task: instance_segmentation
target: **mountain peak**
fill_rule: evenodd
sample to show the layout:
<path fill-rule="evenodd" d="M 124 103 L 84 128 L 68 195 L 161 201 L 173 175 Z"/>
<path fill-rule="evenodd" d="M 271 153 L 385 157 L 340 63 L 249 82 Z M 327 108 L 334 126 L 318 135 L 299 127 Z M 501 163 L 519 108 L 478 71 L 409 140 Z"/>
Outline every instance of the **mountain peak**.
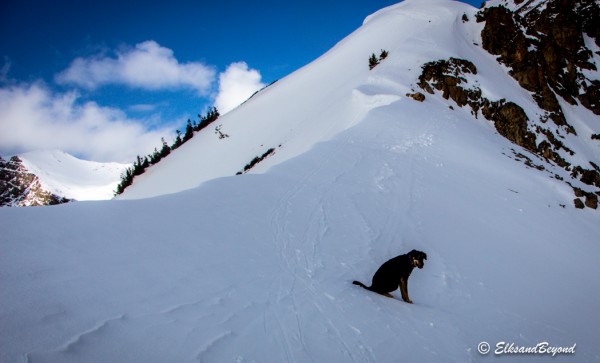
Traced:
<path fill-rule="evenodd" d="M 597 4 L 592 0 L 579 0 L 575 9 L 560 11 L 568 2 L 488 0 L 483 11 L 452 0 L 408 0 L 383 9 L 369 16 L 361 27 L 317 60 L 260 92 L 234 111 L 226 115 L 142 175 L 138 176 L 119 198 L 134 199 L 172 193 L 192 188 L 210 180 L 246 172 L 261 173 L 294 157 L 364 121 L 369 114 L 403 101 L 406 96 L 426 99 L 419 89 L 431 94 L 443 89 L 441 98 L 453 100 L 447 107 L 470 107 L 474 121 L 482 116 L 493 124 L 500 135 L 533 155 L 526 162 L 573 186 L 575 195 L 583 193 L 591 206 L 600 185 L 599 163 L 594 138 L 600 132 L 582 107 L 599 114 L 600 84 L 597 75 L 598 55 L 591 49 L 585 21 L 569 21 L 573 13 L 583 19 L 598 17 Z M 364 62 L 380 53 L 387 55 L 367 68 Z M 561 27 L 548 25 L 549 13 Z M 469 65 L 468 72 L 461 71 L 460 60 Z M 415 117 L 400 110 L 399 117 Z M 490 58 L 490 53 L 498 56 L 497 61 Z M 422 107 L 432 107 L 427 100 Z"/>
<path fill-rule="evenodd" d="M 0 193 L 3 197 L 0 205 L 19 206 L 30 206 L 58 204 L 74 200 L 92 200 L 111 199 L 122 172 L 129 164 L 111 163 L 101 163 L 79 159 L 63 151 L 57 150 L 45 150 L 28 152 L 1 161 L 3 173 L 0 185 Z"/>
<path fill-rule="evenodd" d="M 397 102 L 408 92 L 422 63 L 430 59 L 433 54 L 447 54 L 443 47 L 432 53 L 432 43 L 457 44 L 447 31 L 464 12 L 474 9 L 466 4 L 444 0 L 436 0 L 426 4 L 421 1 L 403 2 L 384 9 L 367 18 L 365 24 L 313 62 L 261 91 L 237 109 L 220 117 L 215 124 L 199 133 L 192 139 L 135 180 L 119 198 L 136 199 L 172 193 L 193 188 L 207 181 L 236 174 L 254 158 L 273 148 L 274 152 L 252 169 L 252 173 L 263 172 L 274 166 L 298 156 L 320 143 L 326 141 L 362 121 L 367 114 L 375 109 Z M 373 70 L 369 70 L 368 59 L 374 53 L 380 54 L 382 50 L 389 50 L 389 57 Z M 230 136 L 224 140 L 218 137 L 217 129 Z M 468 36 L 467 48 L 472 46 L 472 37 Z"/>

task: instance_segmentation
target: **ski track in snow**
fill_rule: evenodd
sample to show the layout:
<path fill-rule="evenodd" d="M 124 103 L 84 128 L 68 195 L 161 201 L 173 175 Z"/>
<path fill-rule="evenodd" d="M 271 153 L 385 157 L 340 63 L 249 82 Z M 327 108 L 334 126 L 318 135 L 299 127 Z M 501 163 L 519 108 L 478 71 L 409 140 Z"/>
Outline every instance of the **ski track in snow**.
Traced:
<path fill-rule="evenodd" d="M 238 187 L 219 187 L 219 182 L 177 198 L 166 206 L 152 202 L 121 204 L 127 215 L 137 215 L 132 209 L 157 208 L 171 216 L 164 223 L 178 228 L 175 218 L 189 219 L 184 212 L 173 213 L 185 199 L 204 204 L 202 195 L 214 195 L 214 201 L 206 208 L 226 202 L 222 207 L 233 212 L 227 220 L 237 221 L 236 208 L 259 203 L 252 215 L 241 212 L 240 216 L 253 217 L 247 224 L 239 224 L 237 233 L 226 225 L 217 228 L 216 236 L 226 233 L 218 240 L 231 242 L 242 236 L 249 238 L 240 251 L 206 242 L 211 255 L 201 259 L 217 278 L 216 282 L 203 281 L 199 292 L 190 292 L 190 285 L 159 292 L 158 305 L 144 312 L 126 308 L 106 309 L 106 317 L 94 320 L 50 349 L 31 351 L 23 356 L 27 362 L 54 361 L 69 362 L 92 361 L 114 350 L 121 361 L 259 361 L 305 362 L 334 361 L 371 362 L 390 361 L 398 351 L 414 350 L 414 356 L 442 361 L 479 361 L 469 329 L 480 333 L 489 320 L 474 307 L 459 308 L 473 299 L 479 301 L 484 295 L 498 296 L 494 288 L 448 258 L 441 236 L 428 232 L 436 218 L 423 219 L 423 211 L 436 212 L 423 206 L 432 201 L 427 187 L 434 170 L 442 180 L 447 177 L 438 159 L 443 151 L 436 141 L 439 129 L 426 115 L 411 127 L 391 138 L 387 136 L 395 125 L 373 112 L 373 119 L 329 143 L 318 145 L 314 151 L 266 175 L 231 179 L 234 185 L 253 181 L 252 194 L 234 196 L 227 202 L 222 196 Z M 369 283 L 374 269 L 388 258 L 412 248 L 426 249 L 430 257 L 425 269 L 414 272 L 409 289 L 415 305 L 407 305 L 397 298 L 387 299 L 349 284 L 353 278 Z M 520 334 L 516 339 L 535 342 L 536 332 L 558 337 L 571 335 L 568 329 L 551 322 L 543 322 L 507 307 L 497 309 L 488 301 L 491 314 L 505 322 L 499 328 L 486 330 L 495 338 L 509 327 Z M 219 275 L 228 269 L 210 261 L 218 256 L 233 253 L 242 270 L 223 280 Z M 184 245 L 194 240 L 193 234 L 178 233 Z M 199 230 L 209 230 L 211 223 L 204 214 Z M 362 137 L 370 132 L 376 133 L 365 137 L 382 141 L 375 144 L 363 143 Z M 126 223 L 113 220 L 116 230 L 126 230 Z M 68 310 L 59 317 L 67 319 L 75 313 Z M 41 280 L 50 272 L 34 275 Z M 63 209 L 87 208 L 84 204 Z M 160 255 L 150 254 L 150 261 L 156 260 Z M 252 248 L 261 251 L 255 257 Z M 260 266 L 251 262 L 259 258 Z M 387 127 L 375 126 L 378 121 Z M 233 208 L 226 205 L 235 200 Z"/>
<path fill-rule="evenodd" d="M 302 361 L 306 358 L 313 362 L 318 362 L 319 358 L 315 359 L 309 354 L 311 350 L 304 338 L 304 322 L 300 321 L 299 306 L 296 296 L 298 290 L 311 295 L 309 300 L 320 319 L 327 321 L 329 335 L 334 334 L 337 341 L 347 356 L 354 361 L 351 347 L 343 343 L 340 334 L 319 303 L 329 304 L 336 299 L 325 293 L 321 293 L 313 276 L 323 264 L 319 252 L 320 246 L 327 232 L 327 218 L 325 212 L 325 200 L 318 200 L 306 220 L 308 224 L 302 234 L 298 236 L 291 230 L 290 221 L 294 220 L 296 216 L 291 216 L 295 198 L 303 197 L 307 185 L 314 186 L 309 180 L 320 172 L 328 164 L 325 160 L 320 166 L 300 179 L 298 183 L 278 201 L 271 222 L 273 229 L 273 242 L 278 250 L 280 257 L 280 276 L 287 276 L 279 281 L 280 286 L 274 290 L 277 294 L 277 302 L 280 303 L 285 300 L 290 300 L 292 312 L 295 322 L 295 331 L 291 340 L 278 315 L 278 312 L 273 312 L 283 341 L 286 361 Z M 307 357 L 294 356 L 292 352 L 294 350 L 291 341 L 296 342 Z"/>

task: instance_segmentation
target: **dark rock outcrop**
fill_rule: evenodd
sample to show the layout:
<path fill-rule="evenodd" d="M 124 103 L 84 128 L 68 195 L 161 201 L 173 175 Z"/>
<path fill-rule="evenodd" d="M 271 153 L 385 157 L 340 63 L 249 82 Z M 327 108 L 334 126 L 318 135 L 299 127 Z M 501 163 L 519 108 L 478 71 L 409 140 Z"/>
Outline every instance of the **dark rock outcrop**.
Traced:
<path fill-rule="evenodd" d="M 424 94 L 420 92 L 417 92 L 413 93 L 407 93 L 406 96 L 411 98 L 417 101 L 421 102 L 425 101 L 426 98 Z"/>
<path fill-rule="evenodd" d="M 498 133 L 517 145 L 521 146 L 530 151 L 537 151 L 536 139 L 536 135 L 532 132 L 528 130 L 528 118 L 523 109 L 515 103 L 502 100 L 491 102 L 486 99 L 482 101 L 482 113 L 486 119 L 493 121 Z"/>
<path fill-rule="evenodd" d="M 598 209 L 598 195 L 594 193 L 587 192 L 579 188 L 573 188 L 576 197 L 577 197 L 574 201 L 576 207 L 582 209 L 586 207 L 593 209 Z M 582 201 L 581 198 L 584 198 L 585 202 Z"/>
<path fill-rule="evenodd" d="M 477 22 L 485 22 L 481 35 L 483 48 L 497 57 L 498 61 L 510 69 L 509 74 L 526 90 L 530 92 L 537 104 L 545 113 L 539 115 L 539 120 L 530 120 L 523 108 L 516 103 L 504 100 L 490 100 L 484 97 L 478 86 L 468 82 L 478 73 L 475 65 L 468 60 L 453 58 L 431 62 L 424 64 L 418 82 L 419 87 L 431 94 L 439 90 L 445 99 L 451 99 L 460 107 L 469 106 L 476 118 L 480 112 L 487 120 L 492 121 L 499 134 L 548 162 L 563 168 L 573 178 L 588 186 L 600 188 L 600 168 L 591 161 L 592 169 L 582 166 L 574 166 L 566 160 L 576 154 L 564 144 L 564 134 L 576 134 L 576 130 L 569 123 L 561 106 L 561 99 L 572 105 L 580 104 L 600 116 L 600 81 L 586 76 L 597 70 L 593 58 L 594 54 L 585 46 L 592 40 L 600 47 L 600 6 L 596 0 L 549 0 L 545 1 L 513 0 L 510 9 L 503 6 L 484 6 L 477 15 Z M 576 196 L 574 203 L 577 208 L 597 208 L 598 193 L 574 188 Z M 557 126 L 545 126 L 549 119 Z M 591 139 L 600 139 L 595 133 Z M 538 170 L 546 169 L 539 165 Z"/>
<path fill-rule="evenodd" d="M 442 96 L 446 99 L 452 99 L 461 107 L 470 103 L 472 107 L 480 102 L 481 92 L 478 88 L 472 89 L 468 89 L 462 86 L 468 83 L 465 75 L 470 74 L 477 75 L 477 70 L 474 64 L 468 60 L 453 58 L 446 60 L 440 60 L 427 63 L 422 67 L 423 71 L 419 78 L 418 85 L 430 94 L 434 94 L 434 88 L 442 92 Z"/>
<path fill-rule="evenodd" d="M 550 0 L 542 2 L 515 0 L 516 10 L 512 11 L 502 6 L 488 7 L 479 12 L 477 20 L 485 23 L 482 33 L 482 47 L 490 53 L 498 56 L 498 61 L 511 68 L 510 75 L 525 89 L 531 92 L 539 107 L 547 112 L 541 122 L 550 119 L 568 133 L 575 133 L 575 129 L 569 124 L 559 103 L 559 97 L 571 105 L 575 105 L 579 103 L 597 115 L 600 115 L 600 80 L 587 78 L 585 71 L 597 71 L 592 52 L 586 46 L 586 41 L 593 41 L 600 47 L 600 6 L 596 0 Z M 587 169 L 580 166 L 573 167 L 556 152 L 561 149 L 573 156 L 573 151 L 564 146 L 557 136 L 548 130 L 537 126 L 536 131 L 546 139 L 534 148 L 537 154 L 569 171 L 572 177 L 590 186 L 600 187 L 600 170 L 592 163 L 593 169 Z M 576 189 L 575 204 L 577 208 L 597 208 L 597 194 Z M 580 198 L 585 198 L 584 204 Z M 525 147 L 531 151 L 531 147 Z"/>
<path fill-rule="evenodd" d="M 569 155 L 574 155 L 574 152 L 564 145 L 560 138 L 548 129 L 533 124 L 522 107 L 515 103 L 504 99 L 492 101 L 482 96 L 481 90 L 476 86 L 472 86 L 467 79 L 467 75 L 477 75 L 477 68 L 473 63 L 463 59 L 452 58 L 427 63 L 422 66 L 422 72 L 419 78 L 418 85 L 428 93 L 434 94 L 436 89 L 441 92 L 444 99 L 451 99 L 460 107 L 469 106 L 476 117 L 480 112 L 488 120 L 492 122 L 500 135 L 545 160 L 554 164 L 570 172 L 572 177 L 592 186 L 600 187 L 600 168 L 591 162 L 593 169 L 585 169 L 579 166 L 574 167 L 559 154 L 560 150 Z M 597 208 L 597 197 L 594 193 L 582 191 L 580 198 L 585 198 L 585 203 L 578 198 L 574 200 L 577 207 Z M 525 157 L 524 163 L 539 170 L 545 170 L 543 166 L 533 164 L 530 159 Z"/>
<path fill-rule="evenodd" d="M 557 99 L 557 95 L 570 104 L 575 104 L 579 101 L 583 106 L 600 116 L 600 81 L 587 78 L 582 70 L 597 70 L 591 59 L 593 55 L 585 46 L 584 34 L 594 39 L 596 44 L 600 45 L 600 33 L 598 25 L 600 21 L 600 8 L 594 0 L 551 0 L 531 7 L 530 1 L 524 2 L 518 10 L 513 12 L 502 6 L 485 8 L 478 15 L 478 22 L 485 22 L 482 34 L 482 46 L 490 53 L 498 56 L 500 62 L 511 68 L 510 74 L 524 88 L 532 93 L 539 106 L 549 112 L 549 118 L 569 132 L 575 131 L 568 123 Z"/>
<path fill-rule="evenodd" d="M 529 120 L 524 110 L 515 103 L 503 100 L 491 101 L 483 97 L 480 88 L 470 86 L 465 76 L 469 74 L 477 75 L 477 67 L 468 60 L 453 58 L 426 63 L 422 68 L 423 70 L 419 78 L 418 86 L 433 95 L 435 89 L 441 91 L 444 98 L 453 100 L 460 107 L 468 105 L 476 116 L 480 109 L 484 117 L 493 122 L 499 134 L 503 136 L 512 142 L 533 152 L 537 152 L 536 135 L 528 129 Z"/>
<path fill-rule="evenodd" d="M 39 179 L 36 175 L 31 173 L 23 166 L 22 162 L 17 156 L 13 156 L 10 160 L 7 161 L 0 157 L 0 206 L 30 206 L 53 205 L 69 202 L 69 199 L 55 195 L 44 189 Z"/>

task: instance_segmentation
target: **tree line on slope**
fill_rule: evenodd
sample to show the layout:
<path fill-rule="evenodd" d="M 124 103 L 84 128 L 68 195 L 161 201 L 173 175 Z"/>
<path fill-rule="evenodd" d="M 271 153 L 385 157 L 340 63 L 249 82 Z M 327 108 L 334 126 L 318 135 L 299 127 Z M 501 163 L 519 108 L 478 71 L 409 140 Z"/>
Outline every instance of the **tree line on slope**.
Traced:
<path fill-rule="evenodd" d="M 144 173 L 147 168 L 158 163 L 169 154 L 194 137 L 194 133 L 199 132 L 218 119 L 220 115 L 216 107 L 212 107 L 205 116 L 198 114 L 199 122 L 188 120 L 185 131 L 182 136 L 181 130 L 176 130 L 176 137 L 170 147 L 162 137 L 162 146 L 160 150 L 155 147 L 152 153 L 143 157 L 138 155 L 133 165 L 125 170 L 121 175 L 121 180 L 114 192 L 115 196 L 123 193 L 127 187 L 131 185 L 135 177 Z"/>

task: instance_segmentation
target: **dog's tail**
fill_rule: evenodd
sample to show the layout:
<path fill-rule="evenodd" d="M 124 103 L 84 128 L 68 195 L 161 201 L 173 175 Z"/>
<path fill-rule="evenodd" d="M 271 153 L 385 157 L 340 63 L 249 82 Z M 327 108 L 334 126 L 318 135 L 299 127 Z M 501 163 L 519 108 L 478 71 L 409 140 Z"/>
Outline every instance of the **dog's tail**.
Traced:
<path fill-rule="evenodd" d="M 368 290 L 371 290 L 370 287 L 368 287 L 362 283 L 358 281 L 356 281 L 356 280 L 352 282 L 354 283 L 352 284 L 357 285 L 364 288 Z"/>

